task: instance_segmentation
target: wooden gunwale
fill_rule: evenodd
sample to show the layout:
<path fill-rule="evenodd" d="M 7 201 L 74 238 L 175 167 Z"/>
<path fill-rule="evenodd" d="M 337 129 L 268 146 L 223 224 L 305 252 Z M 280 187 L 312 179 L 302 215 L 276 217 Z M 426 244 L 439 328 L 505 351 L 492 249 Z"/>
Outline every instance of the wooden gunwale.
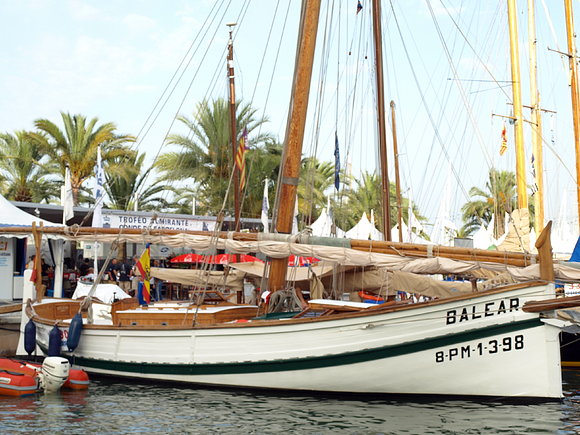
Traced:
<path fill-rule="evenodd" d="M 21 303 L 18 303 L 14 304 L 0 305 L 0 314 L 3 314 L 14 313 L 22 310 L 22 305 Z"/>
<path fill-rule="evenodd" d="M 523 283 L 510 284 L 499 288 L 478 292 L 460 295 L 442 299 L 413 304 L 390 305 L 386 306 L 381 305 L 377 305 L 361 311 L 336 313 L 331 316 L 324 316 L 313 318 L 298 318 L 267 320 L 256 320 L 246 323 L 224 323 L 212 325 L 196 326 L 166 325 L 168 326 L 146 326 L 132 325 L 128 326 L 102 325 L 83 325 L 83 329 L 100 330 L 194 330 L 230 328 L 251 328 L 267 326 L 323 322 L 348 318 L 353 318 L 371 316 L 395 312 L 407 311 L 419 308 L 441 305 L 451 302 L 473 299 L 474 295 L 479 296 L 484 296 L 500 294 L 507 291 L 548 284 L 547 281 L 536 280 Z M 37 316 L 33 316 L 28 305 L 26 311 L 27 316 L 39 323 L 51 326 L 55 324 L 55 320 L 41 318 Z M 67 327 L 71 324 L 63 322 L 58 322 L 57 325 L 61 327 Z"/>

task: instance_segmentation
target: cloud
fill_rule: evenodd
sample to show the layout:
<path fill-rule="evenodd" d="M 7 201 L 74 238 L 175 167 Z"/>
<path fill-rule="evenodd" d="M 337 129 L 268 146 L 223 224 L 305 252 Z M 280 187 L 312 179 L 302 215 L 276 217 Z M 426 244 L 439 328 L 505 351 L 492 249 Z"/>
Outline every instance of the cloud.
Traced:
<path fill-rule="evenodd" d="M 123 18 L 122 22 L 126 25 L 129 30 L 136 32 L 150 30 L 156 27 L 156 21 L 148 17 L 143 15 L 133 14 L 129 14 Z"/>
<path fill-rule="evenodd" d="M 68 9 L 70 12 L 73 19 L 80 21 L 88 21 L 101 20 L 107 17 L 100 10 L 93 6 L 83 2 L 79 0 L 68 0 Z"/>

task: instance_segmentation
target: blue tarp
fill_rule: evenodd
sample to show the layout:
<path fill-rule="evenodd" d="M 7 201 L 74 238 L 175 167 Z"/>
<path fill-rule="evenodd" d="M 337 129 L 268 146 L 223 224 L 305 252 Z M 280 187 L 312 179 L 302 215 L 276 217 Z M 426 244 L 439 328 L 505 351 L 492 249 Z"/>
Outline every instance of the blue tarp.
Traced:
<path fill-rule="evenodd" d="M 579 241 L 577 241 L 571 256 L 569 260 L 567 261 L 572 262 L 580 262 L 580 236 L 578 240 Z"/>

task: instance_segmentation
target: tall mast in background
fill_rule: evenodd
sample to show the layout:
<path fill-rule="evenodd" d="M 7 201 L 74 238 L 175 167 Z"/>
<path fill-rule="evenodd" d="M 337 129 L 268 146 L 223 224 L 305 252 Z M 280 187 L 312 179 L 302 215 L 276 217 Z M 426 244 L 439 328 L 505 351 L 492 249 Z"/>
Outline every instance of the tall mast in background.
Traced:
<path fill-rule="evenodd" d="M 576 162 L 576 183 L 577 201 L 579 221 L 580 226 L 580 138 L 579 101 L 577 77 L 577 63 L 575 41 L 575 37 L 572 2 L 571 0 L 564 0 L 566 25 L 567 34 L 568 52 L 570 71 L 570 78 L 572 105 L 575 150 Z"/>
<path fill-rule="evenodd" d="M 518 207 L 520 209 L 528 208 L 525 166 L 525 158 L 524 141 L 521 90 L 520 68 L 519 59 L 518 39 L 516 5 L 516 0 L 507 0 L 508 8 L 508 13 L 510 44 L 512 91 L 514 115 L 515 144 L 516 152 L 516 179 L 517 185 Z"/>
<path fill-rule="evenodd" d="M 396 196 L 397 204 L 398 230 L 399 242 L 403 242 L 402 223 L 403 219 L 402 218 L 401 190 L 400 185 L 399 167 L 398 150 L 397 132 L 396 128 L 395 105 L 395 101 L 390 101 L 391 115 L 392 132 L 393 140 L 393 151 L 394 155 L 395 175 Z M 411 218 L 409 215 L 408 220 L 410 226 L 411 223 Z"/>
<path fill-rule="evenodd" d="M 528 0 L 528 31 L 529 47 L 530 69 L 530 83 L 532 135 L 531 134 L 532 143 L 533 161 L 537 191 L 534 195 L 535 223 L 534 228 L 538 237 L 544 227 L 544 198 L 543 175 L 543 154 L 541 114 L 540 107 L 540 98 L 537 86 L 537 61 L 536 50 L 537 44 L 536 35 L 535 12 L 535 0 Z"/>
<path fill-rule="evenodd" d="M 377 119 L 379 138 L 379 145 L 381 169 L 382 193 L 383 223 L 383 230 L 386 241 L 391 241 L 390 201 L 390 190 L 388 174 L 388 170 L 386 138 L 385 107 L 383 73 L 382 37 L 381 14 L 380 0 L 372 0 L 372 7 L 373 34 L 375 53 L 376 87 L 377 85 Z"/>

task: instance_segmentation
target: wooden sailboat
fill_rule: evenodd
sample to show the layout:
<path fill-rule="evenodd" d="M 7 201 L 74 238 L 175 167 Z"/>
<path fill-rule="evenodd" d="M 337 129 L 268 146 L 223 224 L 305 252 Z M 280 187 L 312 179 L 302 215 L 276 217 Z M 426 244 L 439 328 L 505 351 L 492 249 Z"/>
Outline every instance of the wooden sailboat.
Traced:
<path fill-rule="evenodd" d="M 311 300 L 304 312 L 284 318 L 258 318 L 247 308 L 206 300 L 196 304 L 155 306 L 151 308 L 139 308 L 122 301 L 112 304 L 110 312 L 97 319 L 88 312 L 82 312 L 79 302 L 52 301 L 42 304 L 28 303 L 26 312 L 37 328 L 36 342 L 45 353 L 50 347 L 50 333 L 56 325 L 61 335 L 60 349 L 63 355 L 74 356 L 75 363 L 89 372 L 132 378 L 227 386 L 292 390 L 367 393 L 558 398 L 562 396 L 558 336 L 562 322 L 556 319 L 544 319 L 543 309 L 527 310 L 526 303 L 549 300 L 555 297 L 548 227 L 547 232 L 540 240 L 546 243 L 540 251 L 540 276 L 522 282 L 496 286 L 479 292 L 456 293 L 421 303 L 389 302 L 380 305 L 326 300 Z M 168 231 L 118 231 L 110 229 L 79 229 L 73 233 L 62 229 L 45 228 L 45 234 L 58 233 L 73 240 L 144 241 L 202 248 L 212 243 L 231 252 L 262 252 L 273 258 L 270 279 L 271 291 L 284 288 L 288 255 L 310 255 L 335 264 L 404 270 L 443 271 L 475 268 L 535 270 L 538 257 L 527 254 L 509 254 L 477 250 L 424 246 L 389 242 L 345 241 L 343 246 L 325 246 L 327 239 L 285 236 L 290 231 L 312 66 L 320 0 L 304 0 L 290 120 L 287 134 L 280 204 L 286 206 L 277 215 L 277 234 L 223 233 L 215 240 L 202 232 L 181 233 Z M 71 318 L 80 310 L 84 320 L 78 346 L 70 344 Z M 6 232 L 29 233 L 28 228 L 9 228 Z"/>

